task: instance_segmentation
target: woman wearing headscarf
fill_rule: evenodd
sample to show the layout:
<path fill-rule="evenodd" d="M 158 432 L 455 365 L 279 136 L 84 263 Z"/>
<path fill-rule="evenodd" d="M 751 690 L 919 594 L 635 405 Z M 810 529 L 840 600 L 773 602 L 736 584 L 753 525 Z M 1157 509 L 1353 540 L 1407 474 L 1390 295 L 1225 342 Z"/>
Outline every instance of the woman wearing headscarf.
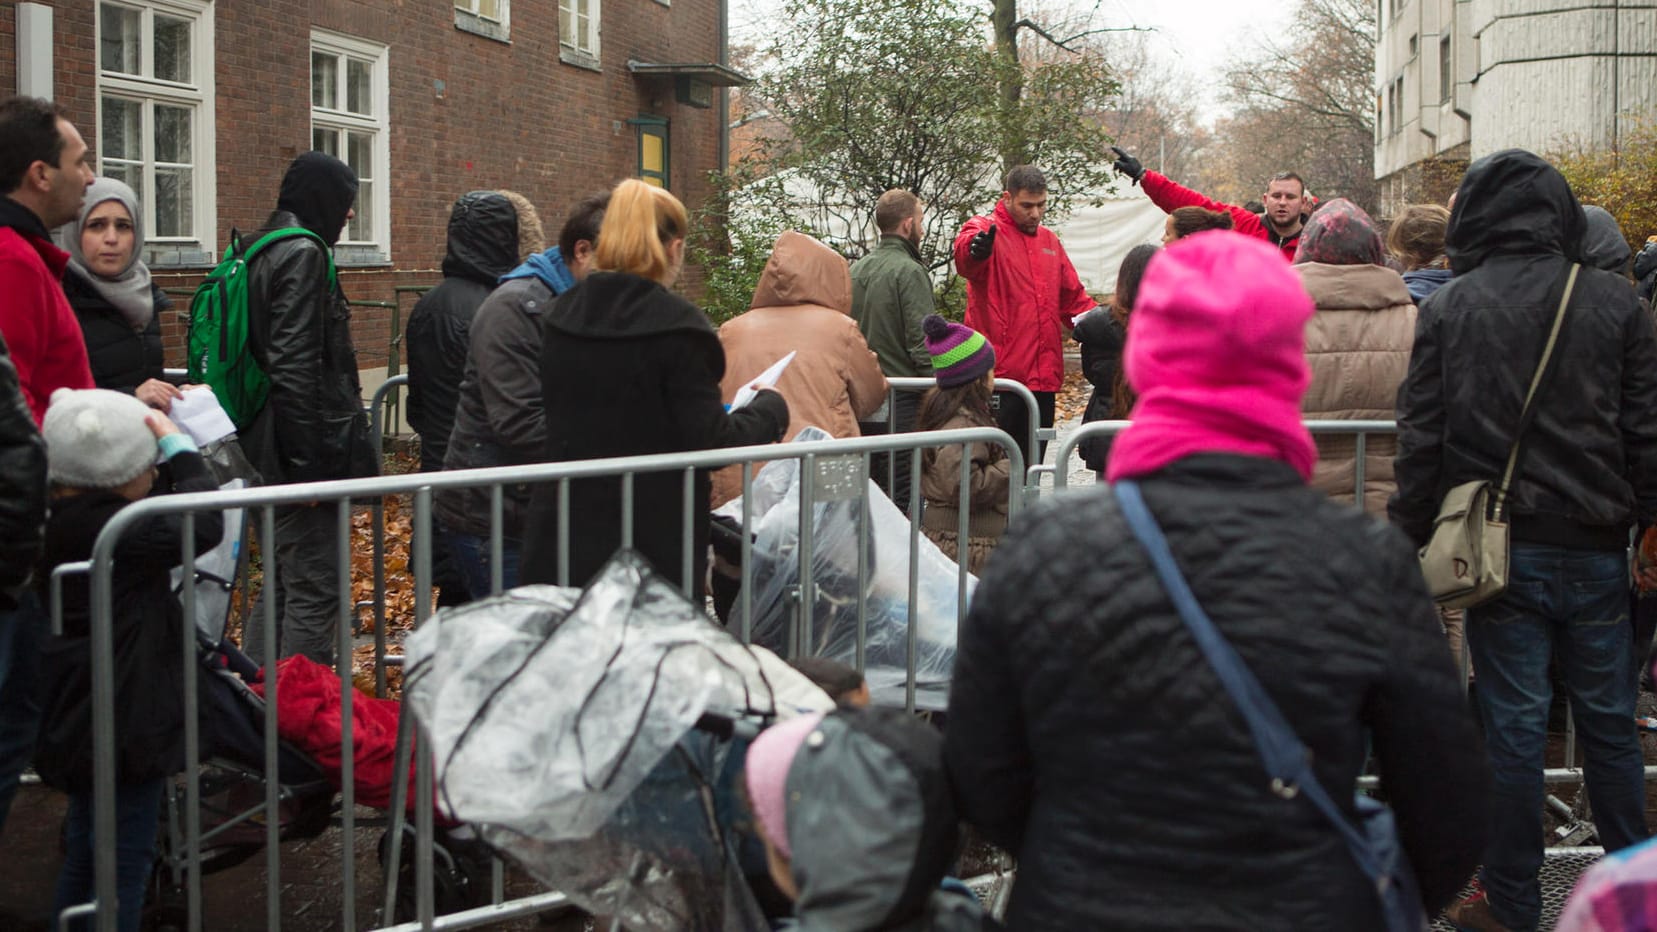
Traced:
<path fill-rule="evenodd" d="M 1383 265 L 1386 253 L 1380 236 L 1368 215 L 1354 203 L 1338 197 L 1314 212 L 1303 229 L 1294 265 L 1317 310 L 1307 327 L 1305 351 L 1313 379 L 1302 403 L 1303 416 L 1310 420 L 1392 420 L 1399 386 L 1407 371 L 1415 328 L 1416 306 L 1401 275 Z M 1355 502 L 1356 437 L 1349 435 L 1326 435 L 1317 437 L 1318 462 L 1312 480 L 1313 487 L 1341 502 Z M 1394 489 L 1392 466 L 1397 442 L 1392 436 L 1367 436 L 1363 499 L 1356 504 L 1368 513 L 1384 519 L 1387 501 Z"/>
<path fill-rule="evenodd" d="M 153 282 L 141 255 L 144 242 L 141 211 L 136 194 L 123 182 L 110 178 L 99 178 L 88 188 L 77 220 L 59 229 L 60 244 L 71 256 L 62 287 L 82 329 L 96 386 L 134 395 L 150 406 L 166 411 L 181 392 L 163 379 L 163 355 L 159 316 L 171 307 L 170 299 Z"/>
<path fill-rule="evenodd" d="M 1049 497 L 1018 515 L 989 562 L 959 633 L 945 738 L 945 762 L 961 816 L 1020 860 L 1006 925 L 1019 929 L 1382 929 L 1376 891 L 1336 830 L 1303 795 L 1274 793 L 1248 725 L 1185 626 L 1111 493 L 1094 487 Z M 1107 479 L 1134 479 L 1200 605 L 1307 747 L 1318 781 L 1351 818 L 1356 780 L 1371 749 L 1429 916 L 1450 901 L 1476 865 L 1482 834 L 1483 756 L 1412 547 L 1400 532 L 1308 488 L 1317 451 L 1301 422 L 1300 401 L 1311 378 L 1303 346 L 1313 304 L 1274 246 L 1233 232 L 1205 232 L 1175 243 L 1150 260 L 1130 322 L 1124 364 L 1137 400 L 1132 424 L 1111 445 Z"/>

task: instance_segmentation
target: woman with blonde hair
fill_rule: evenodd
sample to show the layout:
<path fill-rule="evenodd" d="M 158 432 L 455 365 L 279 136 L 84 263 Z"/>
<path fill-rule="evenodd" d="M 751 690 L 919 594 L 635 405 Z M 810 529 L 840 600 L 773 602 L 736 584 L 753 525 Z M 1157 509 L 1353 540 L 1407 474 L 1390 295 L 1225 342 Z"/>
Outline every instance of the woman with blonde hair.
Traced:
<path fill-rule="evenodd" d="M 1418 305 L 1452 277 L 1445 251 L 1445 238 L 1451 211 L 1436 204 L 1408 205 L 1394 220 L 1387 233 L 1386 246 L 1388 253 L 1403 266 L 1403 277 L 1413 301 Z"/>
<path fill-rule="evenodd" d="M 688 223 L 685 207 L 667 191 L 630 178 L 614 187 L 593 254 L 593 272 L 547 309 L 541 364 L 547 433 L 546 460 L 554 462 L 699 450 L 777 441 L 789 422 L 788 405 L 777 392 L 762 390 L 748 406 L 726 412 L 719 391 L 726 360 L 715 332 L 700 309 L 670 290 L 682 268 Z M 567 540 L 561 542 L 558 484 L 540 484 L 531 495 L 523 553 L 522 582 L 584 585 L 622 544 L 622 479 L 607 476 L 570 482 Z M 698 469 L 690 503 L 684 500 L 684 481 L 680 471 L 636 475 L 632 483 L 632 546 L 695 599 L 703 597 L 709 526 L 709 475 Z M 560 554 L 567 556 L 568 579 L 559 579 Z M 683 525 L 688 504 L 691 526 Z M 688 558 L 691 577 L 682 575 Z"/>

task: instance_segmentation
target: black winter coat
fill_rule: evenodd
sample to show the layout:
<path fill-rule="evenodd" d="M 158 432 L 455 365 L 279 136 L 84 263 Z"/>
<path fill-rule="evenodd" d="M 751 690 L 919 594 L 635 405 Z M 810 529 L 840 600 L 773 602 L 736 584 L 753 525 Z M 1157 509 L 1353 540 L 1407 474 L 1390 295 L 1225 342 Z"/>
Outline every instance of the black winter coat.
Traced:
<path fill-rule="evenodd" d="M 1048 498 L 1016 519 L 987 567 L 960 632 L 946 731 L 946 758 L 961 815 L 1021 859 L 1006 924 L 1015 929 L 1258 929 L 1357 930 L 1382 928 L 1374 893 L 1335 831 L 1307 800 L 1274 795 L 1245 722 L 1185 627 L 1104 486 Z M 1408 543 L 1396 531 L 1310 489 L 1289 466 L 1260 458 L 1209 453 L 1185 458 L 1141 480 L 1146 499 L 1195 595 L 1314 755 L 1317 777 L 1334 800 L 1349 806 L 1369 738 L 1430 914 L 1445 905 L 1470 875 L 1481 852 L 1484 760 L 1435 611 Z"/>
<path fill-rule="evenodd" d="M 1101 306 L 1098 310 L 1085 316 L 1074 328 L 1073 333 L 1081 348 L 1081 363 L 1084 376 L 1093 387 L 1082 418 L 1083 423 L 1113 419 L 1113 398 L 1117 373 L 1121 370 L 1126 339 L 1126 326 L 1114 316 L 1109 306 Z M 1096 471 L 1105 469 L 1111 442 L 1110 437 L 1088 438 L 1079 445 L 1079 452 L 1086 466 Z"/>
<path fill-rule="evenodd" d="M 510 201 L 495 192 L 477 191 L 461 196 L 451 213 L 448 229 L 447 254 L 442 263 L 443 281 L 419 300 L 410 314 L 405 337 L 409 369 L 408 421 L 421 437 L 421 469 L 427 471 L 442 470 L 467 358 L 470 327 L 476 311 L 503 276 L 518 264 L 518 213 Z"/>
<path fill-rule="evenodd" d="M 305 237 L 294 237 L 273 243 L 256 256 L 248 269 L 251 353 L 270 379 L 268 402 L 240 434 L 242 446 L 267 485 L 360 477 L 378 474 L 378 454 L 373 450 L 350 329 L 350 312 L 343 291 L 328 286 L 328 256 L 317 242 Z M 302 225 L 296 215 L 278 209 L 264 228 L 244 241 L 251 243 L 272 230 Z"/>
<path fill-rule="evenodd" d="M 47 492 L 47 465 L 45 445 L 20 388 L 18 376 L 4 341 L 0 336 L 0 612 L 15 608 L 17 591 L 28 582 L 41 549 Z"/>
<path fill-rule="evenodd" d="M 719 388 L 726 362 L 718 338 L 701 310 L 652 280 L 625 273 L 596 272 L 558 298 L 547 317 L 541 359 L 547 432 L 546 461 L 554 462 L 699 450 L 779 441 L 789 421 L 786 401 L 776 392 L 762 391 L 749 406 L 726 413 Z M 583 586 L 621 545 L 622 485 L 620 477 L 572 481 L 570 489 L 569 583 Z M 672 471 L 637 475 L 634 481 L 633 544 L 668 580 L 683 581 L 683 474 Z M 531 497 L 521 569 L 523 583 L 558 583 L 558 485 L 536 485 Z M 691 503 L 691 591 L 697 599 L 703 594 L 709 527 L 710 478 L 707 470 L 697 470 Z"/>
<path fill-rule="evenodd" d="M 116 547 L 112 587 L 115 688 L 117 781 L 132 784 L 174 773 L 183 764 L 183 613 L 168 573 L 181 562 L 183 516 L 171 515 L 142 521 L 122 535 Z M 90 618 L 89 583 L 85 575 L 72 575 L 63 582 L 63 635 L 47 637 L 41 648 L 42 717 L 34 765 L 45 782 L 66 791 L 86 791 L 92 778 Z M 112 492 L 90 492 L 53 501 L 39 585 L 44 602 L 51 566 L 89 559 L 98 535 L 117 512 L 131 503 Z M 218 487 L 200 454 L 185 451 L 170 459 L 174 492 L 212 491 Z M 223 533 L 220 511 L 195 513 L 195 552 L 202 553 L 217 545 Z"/>
<path fill-rule="evenodd" d="M 172 301 L 153 283 L 154 314 L 143 329 L 134 329 L 118 310 L 93 288 L 74 268 L 69 268 L 63 279 L 64 291 L 79 323 L 86 343 L 89 363 L 97 387 L 131 394 L 148 379 L 163 379 L 164 355 L 161 334 L 161 315 L 172 307 Z"/>
<path fill-rule="evenodd" d="M 1456 276 L 1421 304 L 1410 367 L 1398 395 L 1397 489 L 1388 514 L 1417 543 L 1425 543 L 1444 494 L 1457 484 L 1476 479 L 1501 480 L 1529 385 L 1554 319 L 1569 262 L 1582 260 L 1586 220 L 1564 178 L 1546 162 L 1528 152 L 1509 150 L 1479 160 L 1467 172 L 1447 234 L 1446 249 Z M 1634 522 L 1657 520 L 1657 332 L 1623 276 L 1585 266 L 1581 269 L 1532 425 L 1525 437 L 1509 501 L 1512 539 L 1584 549 L 1622 550 Z"/>

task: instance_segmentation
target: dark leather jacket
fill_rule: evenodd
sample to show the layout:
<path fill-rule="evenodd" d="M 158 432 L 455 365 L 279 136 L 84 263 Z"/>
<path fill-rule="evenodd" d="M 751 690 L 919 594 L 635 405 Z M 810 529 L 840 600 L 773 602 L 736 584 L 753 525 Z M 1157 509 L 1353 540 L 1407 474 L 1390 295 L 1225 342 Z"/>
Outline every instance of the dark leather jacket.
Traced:
<path fill-rule="evenodd" d="M 16 607 L 16 593 L 29 581 L 32 569 L 41 551 L 47 492 L 47 466 L 45 445 L 20 388 L 17 373 L 4 342 L 0 337 L 0 612 Z"/>
<path fill-rule="evenodd" d="M 148 379 L 163 379 L 164 353 L 161 332 L 161 315 L 172 308 L 172 302 L 159 287 L 151 285 L 155 312 L 144 329 L 134 329 L 116 309 L 72 267 L 65 275 L 63 285 L 65 293 L 80 325 L 87 347 L 88 360 L 97 386 L 130 394 Z"/>
<path fill-rule="evenodd" d="M 1455 277 L 1421 304 L 1410 368 L 1398 396 L 1400 437 L 1395 472 L 1398 489 L 1388 508 L 1392 518 L 1418 543 L 1426 541 L 1445 491 L 1473 479 L 1501 480 L 1533 372 L 1541 357 L 1570 262 L 1582 261 L 1586 220 L 1564 177 L 1536 155 L 1512 149 L 1479 160 L 1470 168 L 1448 230 L 1446 246 Z M 1524 439 L 1509 501 L 1512 539 L 1584 549 L 1621 550 L 1634 522 L 1657 520 L 1657 332 L 1624 277 L 1583 265 L 1546 380 L 1539 390 L 1536 416 Z"/>
<path fill-rule="evenodd" d="M 241 434 L 242 445 L 267 485 L 377 475 L 378 455 L 373 451 L 350 330 L 350 311 L 342 290 L 328 285 L 328 256 L 319 244 L 304 236 L 274 242 L 255 257 L 248 270 L 251 351 L 271 381 L 267 403 Z M 262 229 L 245 240 L 250 243 L 271 230 L 302 225 L 293 213 L 277 210 Z"/>

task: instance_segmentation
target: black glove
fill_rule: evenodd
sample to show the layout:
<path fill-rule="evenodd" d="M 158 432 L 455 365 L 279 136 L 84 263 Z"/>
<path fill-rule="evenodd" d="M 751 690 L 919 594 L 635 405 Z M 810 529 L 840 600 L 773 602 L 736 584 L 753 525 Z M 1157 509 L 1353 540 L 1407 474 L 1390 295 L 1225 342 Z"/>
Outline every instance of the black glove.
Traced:
<path fill-rule="evenodd" d="M 996 231 L 996 227 L 992 224 L 987 230 L 977 234 L 970 240 L 968 251 L 972 258 L 979 261 L 987 260 L 991 256 Z"/>
<path fill-rule="evenodd" d="M 1139 183 L 1145 173 L 1145 169 L 1139 160 L 1117 146 L 1111 146 L 1112 151 L 1116 154 L 1117 158 L 1113 165 L 1116 171 L 1129 177 L 1135 184 Z"/>

